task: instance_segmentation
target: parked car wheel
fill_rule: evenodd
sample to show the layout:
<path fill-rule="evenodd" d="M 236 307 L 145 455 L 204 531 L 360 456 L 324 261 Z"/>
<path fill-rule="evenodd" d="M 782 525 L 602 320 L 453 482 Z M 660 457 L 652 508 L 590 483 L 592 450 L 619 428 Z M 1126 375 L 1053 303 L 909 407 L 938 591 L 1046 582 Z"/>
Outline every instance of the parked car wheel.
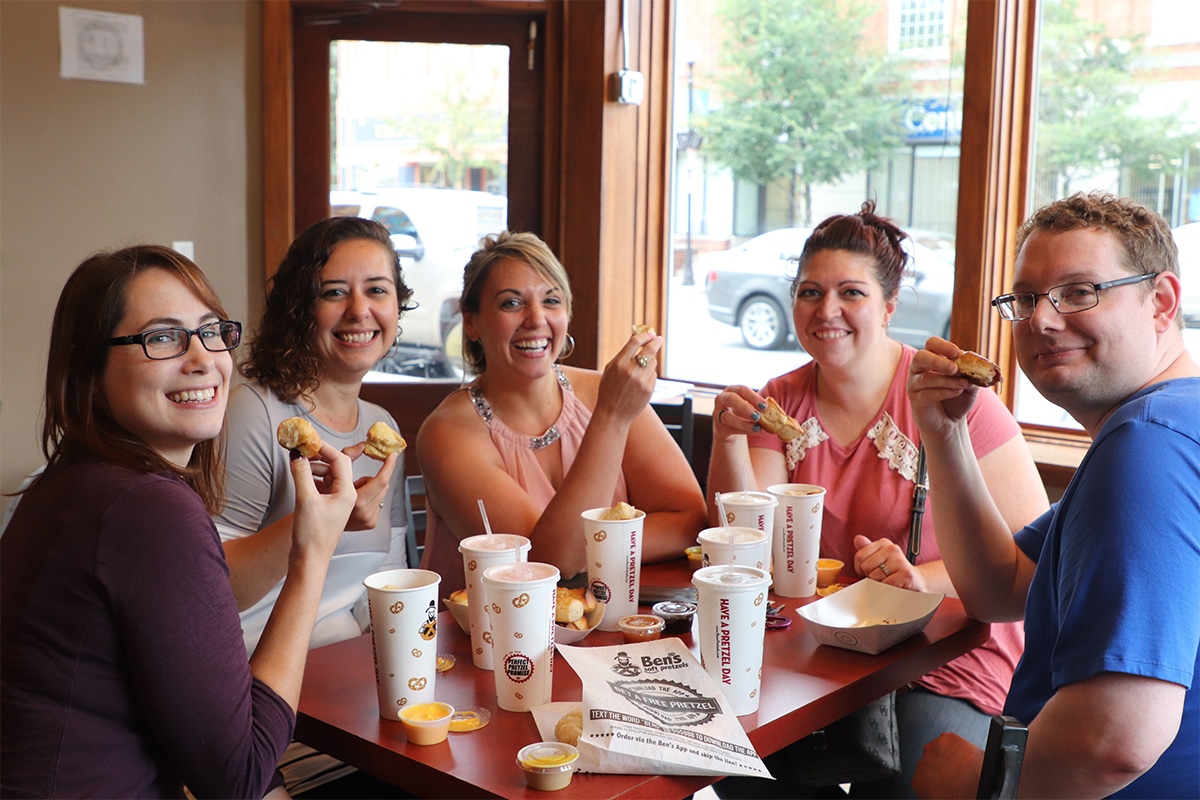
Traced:
<path fill-rule="evenodd" d="M 745 342 L 751 348 L 761 350 L 772 350 L 780 348 L 787 340 L 790 332 L 788 320 L 779 304 L 771 298 L 761 295 L 750 297 L 743 305 L 738 316 L 738 326 Z"/>

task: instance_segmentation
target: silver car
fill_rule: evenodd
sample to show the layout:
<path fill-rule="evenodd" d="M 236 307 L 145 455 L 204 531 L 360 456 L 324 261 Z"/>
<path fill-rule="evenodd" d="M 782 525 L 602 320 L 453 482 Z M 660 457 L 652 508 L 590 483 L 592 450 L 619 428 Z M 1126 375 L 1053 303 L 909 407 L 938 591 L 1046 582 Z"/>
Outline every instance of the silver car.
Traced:
<path fill-rule="evenodd" d="M 704 271 L 706 294 L 710 316 L 723 323 L 738 327 L 747 346 L 761 350 L 777 349 L 796 340 L 791 310 L 792 300 L 790 289 L 796 268 L 796 261 L 812 229 L 806 228 L 786 228 L 765 233 L 729 250 L 697 256 L 698 271 Z M 928 231 L 908 231 L 910 238 L 904 241 L 912 260 L 901 285 L 898 308 L 888 330 L 893 339 L 922 348 L 930 335 L 948 336 L 953 294 L 954 268 L 954 236 Z"/>

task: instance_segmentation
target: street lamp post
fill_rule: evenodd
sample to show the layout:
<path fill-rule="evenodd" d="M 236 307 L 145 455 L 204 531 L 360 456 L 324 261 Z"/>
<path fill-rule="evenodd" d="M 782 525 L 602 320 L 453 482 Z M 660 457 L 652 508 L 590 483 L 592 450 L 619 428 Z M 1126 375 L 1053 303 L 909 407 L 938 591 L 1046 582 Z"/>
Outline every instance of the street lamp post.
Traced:
<path fill-rule="evenodd" d="M 686 234 L 686 246 L 682 286 L 695 286 L 695 279 L 693 269 L 693 244 L 692 237 L 693 231 L 692 208 L 693 202 L 692 191 L 693 177 L 692 173 L 694 152 L 700 145 L 702 138 L 693 126 L 694 94 L 694 60 L 687 61 L 688 110 L 687 131 L 677 135 L 680 148 L 684 150 L 687 163 L 686 176 L 687 185 Z"/>

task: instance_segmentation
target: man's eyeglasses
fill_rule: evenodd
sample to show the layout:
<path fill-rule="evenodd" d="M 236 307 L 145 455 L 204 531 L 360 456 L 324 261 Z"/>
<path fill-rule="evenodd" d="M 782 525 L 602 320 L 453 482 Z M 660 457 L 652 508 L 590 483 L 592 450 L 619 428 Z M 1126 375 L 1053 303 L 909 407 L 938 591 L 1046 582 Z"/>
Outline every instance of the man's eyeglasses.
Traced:
<path fill-rule="evenodd" d="M 993 299 L 991 303 L 1004 319 L 1011 321 L 1022 321 L 1032 317 L 1040 298 L 1047 296 L 1055 309 L 1061 314 L 1068 314 L 1083 311 L 1097 306 L 1099 302 L 1099 292 L 1106 289 L 1122 286 L 1132 285 L 1156 278 L 1161 272 L 1152 272 L 1099 283 L 1083 282 L 1066 284 L 1054 287 L 1045 293 L 1019 292 L 1001 295 Z"/>
<path fill-rule="evenodd" d="M 225 320 L 220 320 L 191 329 L 173 327 L 156 329 L 137 334 L 109 339 L 109 346 L 135 344 L 140 344 L 147 357 L 153 360 L 165 360 L 179 357 L 185 354 L 189 348 L 191 335 L 196 335 L 205 349 L 211 352 L 221 352 L 235 349 L 240 343 L 242 327 L 240 322 Z"/>

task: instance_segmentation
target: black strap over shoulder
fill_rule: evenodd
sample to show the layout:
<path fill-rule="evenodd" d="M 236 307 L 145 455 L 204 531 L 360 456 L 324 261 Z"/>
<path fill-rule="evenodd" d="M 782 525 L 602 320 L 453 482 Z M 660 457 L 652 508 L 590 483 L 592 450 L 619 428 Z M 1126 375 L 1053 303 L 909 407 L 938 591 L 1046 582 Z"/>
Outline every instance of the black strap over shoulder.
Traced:
<path fill-rule="evenodd" d="M 919 448 L 916 478 L 914 484 L 912 518 L 907 553 L 908 562 L 915 564 L 921 548 L 921 535 L 927 495 L 928 491 L 928 481 L 926 459 L 926 454 L 922 444 Z"/>

